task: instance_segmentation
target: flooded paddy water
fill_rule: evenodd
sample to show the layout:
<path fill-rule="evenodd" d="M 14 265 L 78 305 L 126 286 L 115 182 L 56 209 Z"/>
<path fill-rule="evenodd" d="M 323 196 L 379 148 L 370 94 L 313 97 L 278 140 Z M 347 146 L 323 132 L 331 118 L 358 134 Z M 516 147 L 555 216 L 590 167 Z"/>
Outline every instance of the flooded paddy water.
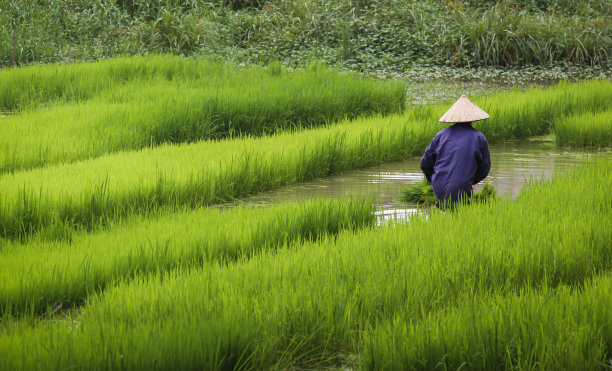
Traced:
<path fill-rule="evenodd" d="M 398 201 L 401 189 L 417 183 L 424 177 L 420 168 L 420 157 L 363 169 L 344 172 L 343 174 L 284 187 L 271 192 L 262 193 L 244 200 L 248 204 L 263 206 L 272 205 L 292 201 L 300 201 L 318 198 L 363 198 L 372 197 L 376 200 L 379 223 L 395 220 L 407 220 L 412 215 L 419 212 L 417 205 L 411 205 Z M 549 137 L 493 144 L 490 146 L 492 169 L 485 182 L 490 183 L 496 188 L 499 196 L 515 198 L 529 179 L 551 178 L 555 171 L 562 171 L 583 163 L 588 159 L 603 157 L 612 158 L 612 149 L 561 148 Z M 473 188 L 480 190 L 482 183 Z"/>

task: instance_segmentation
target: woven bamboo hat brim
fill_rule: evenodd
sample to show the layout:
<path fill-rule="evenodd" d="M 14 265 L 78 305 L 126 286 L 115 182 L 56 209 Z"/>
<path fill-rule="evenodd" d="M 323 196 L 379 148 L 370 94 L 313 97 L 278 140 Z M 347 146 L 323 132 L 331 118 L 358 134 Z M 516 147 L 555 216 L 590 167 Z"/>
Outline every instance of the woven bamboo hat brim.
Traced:
<path fill-rule="evenodd" d="M 444 115 L 439 120 L 439 122 L 446 123 L 474 122 L 486 119 L 490 117 L 487 113 L 471 101 L 463 94 Z"/>

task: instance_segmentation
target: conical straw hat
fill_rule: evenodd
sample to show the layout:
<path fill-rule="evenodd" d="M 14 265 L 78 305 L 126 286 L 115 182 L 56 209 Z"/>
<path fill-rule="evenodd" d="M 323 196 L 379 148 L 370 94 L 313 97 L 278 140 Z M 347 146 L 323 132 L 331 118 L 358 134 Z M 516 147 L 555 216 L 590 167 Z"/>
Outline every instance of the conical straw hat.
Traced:
<path fill-rule="evenodd" d="M 463 94 L 444 115 L 439 120 L 439 122 L 448 123 L 473 122 L 486 119 L 490 117 L 487 113 L 472 102 Z"/>

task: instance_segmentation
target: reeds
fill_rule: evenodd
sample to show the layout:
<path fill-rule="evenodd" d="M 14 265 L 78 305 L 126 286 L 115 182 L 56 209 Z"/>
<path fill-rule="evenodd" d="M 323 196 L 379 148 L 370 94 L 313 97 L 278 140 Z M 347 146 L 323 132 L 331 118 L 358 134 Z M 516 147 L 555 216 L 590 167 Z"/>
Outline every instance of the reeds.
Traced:
<path fill-rule="evenodd" d="M 486 0 L 454 3 L 431 0 L 406 2 L 387 0 L 376 3 L 365 1 L 305 0 L 294 2 L 231 0 L 208 2 L 185 0 L 178 3 L 159 1 L 150 4 L 141 0 L 100 4 L 83 2 L 77 7 L 62 3 L 58 4 L 49 1 L 33 4 L 7 0 L 0 17 L 0 67 L 13 64 L 13 36 L 16 36 L 16 62 L 20 64 L 65 61 L 69 54 L 75 60 L 96 60 L 111 55 L 156 53 L 160 51 L 183 55 L 215 54 L 242 62 L 258 62 L 279 59 L 288 65 L 301 65 L 313 58 L 322 58 L 330 62 L 361 70 L 385 70 L 402 71 L 412 64 L 478 66 L 523 66 L 561 64 L 578 64 L 609 68 L 612 42 L 610 20 L 612 8 L 607 0 L 586 0 L 576 1 L 558 0 L 534 1 Z"/>
<path fill-rule="evenodd" d="M 383 227 L 359 232 L 343 232 L 334 237 L 270 253 L 265 251 L 247 260 L 226 265 L 212 264 L 187 272 L 178 270 L 124 283 L 90 299 L 81 312 L 53 317 L 54 321 L 40 321 L 27 317 L 20 321 L 6 320 L 0 340 L 0 367 L 15 370 L 44 368 L 51 364 L 61 368 L 76 366 L 94 369 L 180 368 L 185 369 L 259 369 L 325 365 L 339 361 L 338 354 L 363 352 L 361 338 L 369 339 L 370 330 L 399 318 L 422 322 L 417 333 L 427 337 L 426 324 L 438 313 L 459 308 L 459 319 L 472 326 L 474 334 L 486 334 L 492 318 L 509 318 L 499 326 L 499 337 L 476 338 L 453 353 L 476 361 L 487 339 L 518 344 L 507 336 L 531 329 L 514 326 L 513 318 L 526 325 L 548 318 L 569 321 L 561 325 L 542 323 L 533 339 L 554 339 L 524 349 L 534 350 L 518 364 L 531 366 L 544 357 L 553 364 L 592 364 L 593 360 L 604 360 L 610 339 L 608 331 L 595 332 L 606 312 L 607 296 L 595 299 L 608 288 L 602 282 L 579 298 L 588 299 L 581 308 L 579 299 L 566 299 L 561 288 L 558 312 L 552 309 L 552 301 L 540 308 L 552 291 L 533 291 L 542 288 L 581 287 L 595 276 L 609 271 L 612 263 L 611 199 L 612 195 L 611 163 L 604 160 L 575 169 L 563 176 L 528 186 L 514 201 L 509 199 L 457 208 L 456 212 L 413 218 L 408 225 Z M 530 304 L 516 314 L 514 304 L 494 306 L 505 297 L 532 291 L 524 300 Z M 557 342 L 564 335 L 579 344 L 594 345 L 583 352 L 571 351 L 571 363 L 564 363 L 567 341 Z M 418 354 L 430 366 L 442 354 Z M 450 344 L 460 344 L 461 334 L 443 334 Z M 415 345 L 425 343 L 436 349 L 437 338 L 419 338 Z M 403 355 L 401 343 L 395 347 L 390 339 L 385 348 Z M 364 366 L 384 364 L 363 359 Z M 458 358 L 453 356 L 448 361 L 451 366 Z M 487 354 L 504 354 L 491 349 Z"/>

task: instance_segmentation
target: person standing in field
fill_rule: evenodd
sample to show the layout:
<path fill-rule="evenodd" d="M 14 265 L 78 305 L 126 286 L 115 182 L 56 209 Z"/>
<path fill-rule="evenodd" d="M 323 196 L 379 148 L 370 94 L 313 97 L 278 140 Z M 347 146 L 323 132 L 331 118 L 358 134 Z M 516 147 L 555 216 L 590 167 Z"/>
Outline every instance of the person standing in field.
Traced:
<path fill-rule="evenodd" d="M 421 169 L 432 186 L 437 198 L 443 203 L 447 203 L 451 206 L 461 199 L 468 199 L 472 193 L 472 186 L 483 180 L 489 173 L 491 164 L 489 150 L 485 136 L 479 131 L 472 127 L 472 123 L 489 118 L 488 114 L 469 100 L 466 96 L 462 95 L 457 101 L 438 121 L 455 124 L 439 132 L 427 148 L 421 160 Z"/>

